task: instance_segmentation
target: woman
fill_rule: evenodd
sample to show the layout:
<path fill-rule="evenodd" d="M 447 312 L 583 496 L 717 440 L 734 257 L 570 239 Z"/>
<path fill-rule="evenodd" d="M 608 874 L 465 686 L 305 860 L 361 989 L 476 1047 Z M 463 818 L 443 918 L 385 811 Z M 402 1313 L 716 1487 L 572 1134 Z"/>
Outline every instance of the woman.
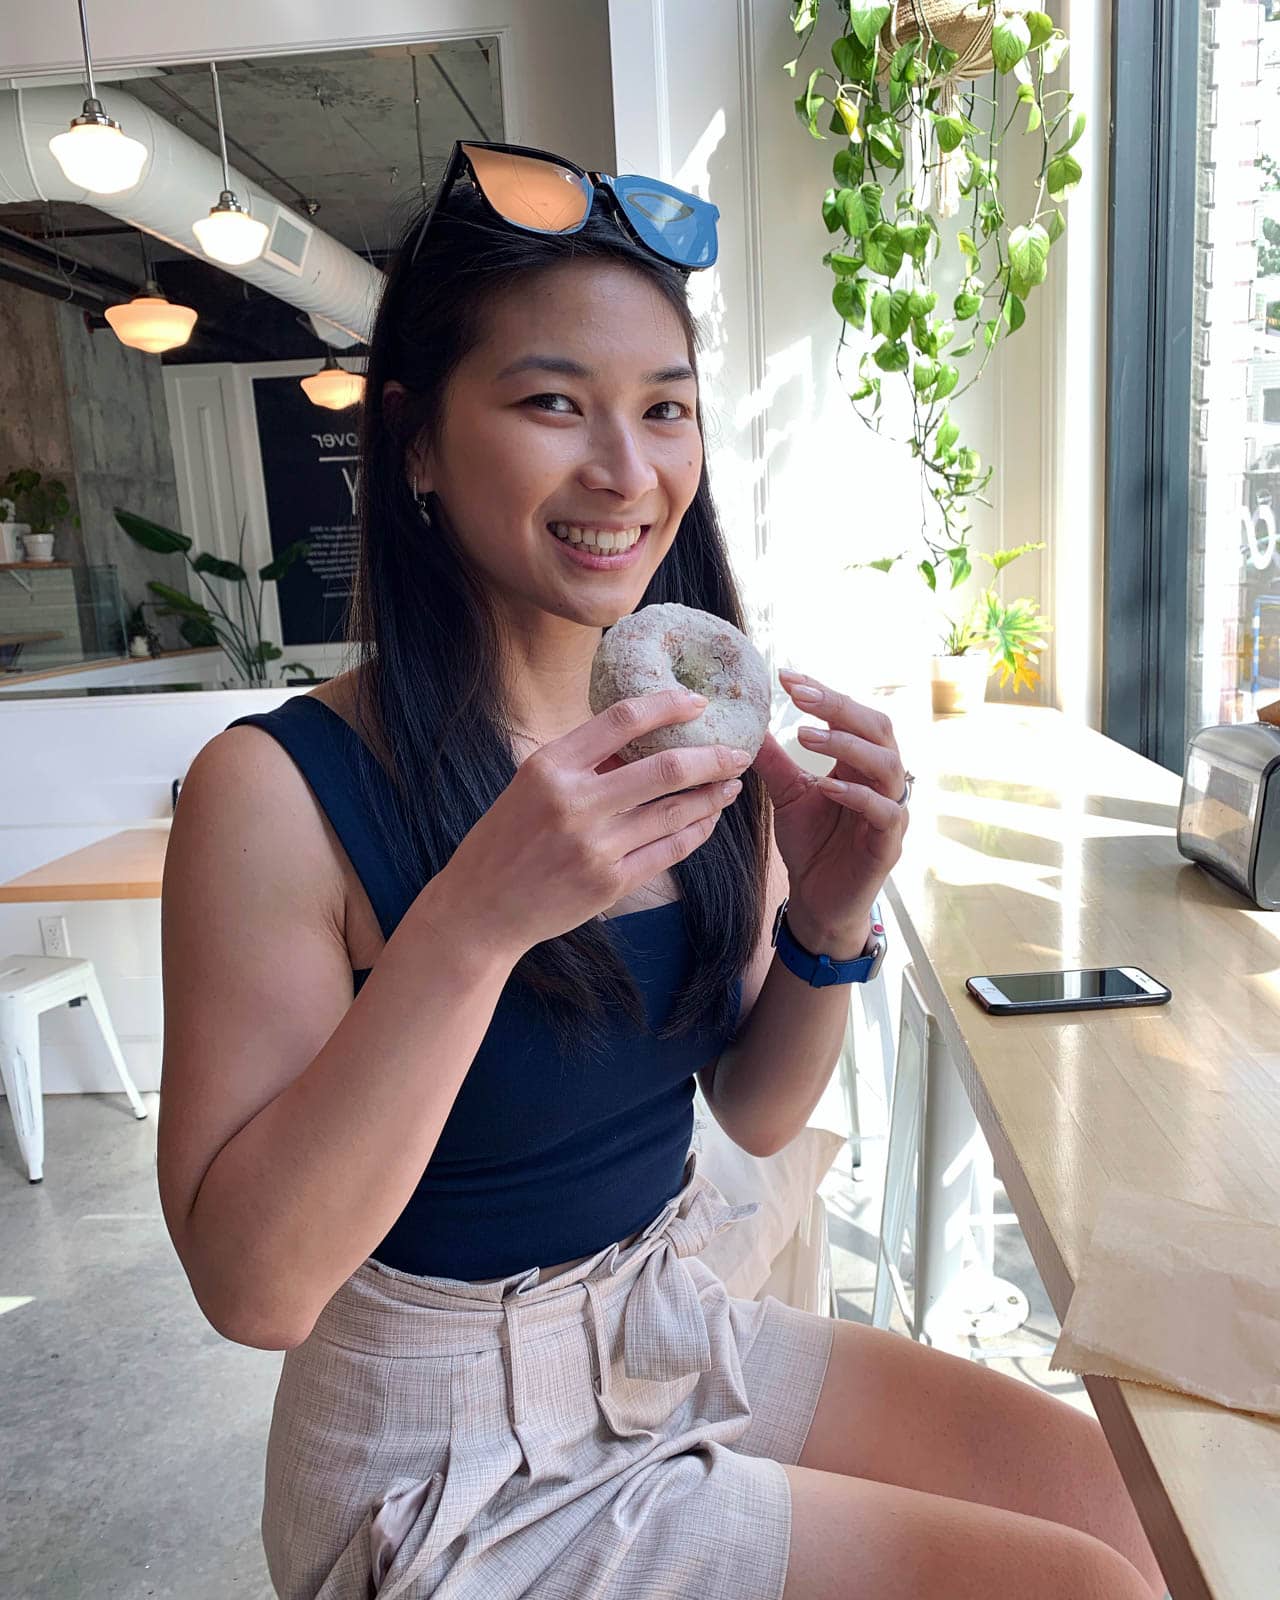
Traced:
<path fill-rule="evenodd" d="M 1134 1600 L 1164 1588 L 1097 1425 L 1016 1382 L 885 1333 L 728 1296 L 695 1254 L 734 1213 L 687 1161 L 694 1073 L 727 1133 L 757 1154 L 781 1148 L 805 1123 L 838 1054 L 848 991 L 810 987 L 774 954 L 770 933 L 785 891 L 789 933 L 806 950 L 849 962 L 865 948 L 871 902 L 901 848 L 905 775 L 887 720 L 824 685 L 791 673 L 786 687 L 821 723 L 803 741 L 836 759 L 831 780 L 813 780 L 768 739 L 756 760 L 706 745 L 623 765 L 616 753 L 637 733 L 698 715 L 688 696 L 656 693 L 591 716 L 588 669 L 603 629 L 643 604 L 674 600 L 743 621 L 707 486 L 685 274 L 714 258 L 712 207 L 644 179 L 591 182 L 554 158 L 459 145 L 434 208 L 397 251 L 371 341 L 363 424 L 356 669 L 212 740 L 191 769 L 173 827 L 164 894 L 166 1040 L 158 1175 L 169 1228 L 202 1310 L 226 1338 L 287 1353 L 270 1434 L 263 1530 L 273 1581 L 285 1600 L 385 1597 L 896 1597 L 1023 1595 Z"/>

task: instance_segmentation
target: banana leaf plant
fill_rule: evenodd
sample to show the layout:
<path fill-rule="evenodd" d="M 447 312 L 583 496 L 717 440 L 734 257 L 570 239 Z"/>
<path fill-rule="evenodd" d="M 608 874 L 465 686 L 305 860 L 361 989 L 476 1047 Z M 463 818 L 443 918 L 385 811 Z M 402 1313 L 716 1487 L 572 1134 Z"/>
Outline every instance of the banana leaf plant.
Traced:
<path fill-rule="evenodd" d="M 179 630 L 184 640 L 193 647 L 221 646 L 240 676 L 251 687 L 266 687 L 269 663 L 281 659 L 282 649 L 262 637 L 262 599 L 265 582 L 278 582 L 309 549 L 309 540 L 298 540 L 257 571 L 258 587 L 255 597 L 250 576 L 243 564 L 245 523 L 241 520 L 237 562 L 228 561 L 203 552 L 191 557 L 192 541 L 188 536 L 118 507 L 113 510 L 121 529 L 140 546 L 154 553 L 182 555 L 209 595 L 209 606 L 160 581 L 149 581 L 147 587 L 159 599 L 158 615 L 180 617 Z M 208 581 L 212 578 L 235 586 L 232 596 L 225 597 Z M 315 676 L 303 663 L 291 662 L 284 667 Z M 233 608 L 238 614 L 238 621 L 230 614 Z"/>

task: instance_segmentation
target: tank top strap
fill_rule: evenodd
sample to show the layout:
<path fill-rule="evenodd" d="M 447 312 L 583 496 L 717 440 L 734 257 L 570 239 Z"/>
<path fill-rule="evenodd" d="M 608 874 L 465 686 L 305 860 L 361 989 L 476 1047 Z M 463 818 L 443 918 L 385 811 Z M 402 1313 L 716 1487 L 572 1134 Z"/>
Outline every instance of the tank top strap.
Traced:
<path fill-rule="evenodd" d="M 370 901 L 385 939 L 389 939 L 417 892 L 404 882 L 369 815 L 369 790 L 362 780 L 362 770 L 369 774 L 378 800 L 391 804 L 390 780 L 359 735 L 339 714 L 313 696 L 300 693 L 271 711 L 242 717 L 228 726 L 256 726 L 272 736 L 282 745 L 302 773 L 340 841 Z"/>

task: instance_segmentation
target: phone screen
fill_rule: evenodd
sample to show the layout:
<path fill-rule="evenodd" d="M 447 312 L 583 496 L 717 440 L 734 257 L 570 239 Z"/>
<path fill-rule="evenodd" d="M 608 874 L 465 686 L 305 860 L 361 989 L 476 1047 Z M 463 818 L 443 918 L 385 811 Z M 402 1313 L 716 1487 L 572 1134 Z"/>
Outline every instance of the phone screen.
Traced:
<path fill-rule="evenodd" d="M 994 975 L 991 980 L 1012 1003 L 1126 997 L 1149 993 L 1144 988 L 1116 968 L 1026 974 Z"/>

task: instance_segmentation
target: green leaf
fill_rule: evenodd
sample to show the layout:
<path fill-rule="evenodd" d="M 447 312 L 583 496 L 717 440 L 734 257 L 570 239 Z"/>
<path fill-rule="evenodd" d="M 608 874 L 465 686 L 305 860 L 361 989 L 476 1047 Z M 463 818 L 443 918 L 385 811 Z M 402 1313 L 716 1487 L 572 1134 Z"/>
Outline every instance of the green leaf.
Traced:
<path fill-rule="evenodd" d="M 259 569 L 258 576 L 263 581 L 277 581 L 300 559 L 306 556 L 311 541 L 304 539 L 291 544 L 268 564 Z"/>
<path fill-rule="evenodd" d="M 923 317 L 933 310 L 937 303 L 937 294 L 933 291 L 922 292 L 917 290 L 910 292 L 908 301 L 909 313 L 912 318 Z"/>
<path fill-rule="evenodd" d="M 874 47 L 881 29 L 891 14 L 893 8 L 881 0 L 849 0 L 848 9 L 850 25 L 859 42 L 865 49 L 870 50 Z"/>
<path fill-rule="evenodd" d="M 1029 32 L 1031 49 L 1037 49 L 1047 42 L 1054 32 L 1054 24 L 1052 18 L 1044 12 L 1032 11 L 1025 14 L 1025 19 Z"/>
<path fill-rule="evenodd" d="M 220 559 L 206 552 L 201 552 L 192 563 L 193 570 L 230 581 L 243 582 L 248 578 L 244 568 L 236 563 Z"/>
<path fill-rule="evenodd" d="M 972 569 L 969 557 L 969 552 L 966 546 L 961 545 L 948 550 L 947 554 L 951 567 L 951 589 L 957 588 L 971 573 Z"/>
<path fill-rule="evenodd" d="M 962 291 L 955 296 L 953 304 L 953 313 L 957 319 L 965 320 L 976 315 L 981 307 L 981 297 L 969 291 Z"/>
<path fill-rule="evenodd" d="M 822 217 L 828 232 L 834 233 L 842 228 L 842 218 L 837 189 L 831 188 L 826 191 L 822 206 Z"/>
<path fill-rule="evenodd" d="M 840 277 L 849 277 L 856 276 L 862 269 L 863 263 L 860 257 L 853 256 L 842 252 L 830 252 L 827 257 L 827 263 Z"/>
<path fill-rule="evenodd" d="M 959 437 L 959 427 L 951 418 L 949 412 L 944 414 L 937 431 L 936 438 L 936 450 L 939 455 L 944 455 L 953 448 Z"/>
<path fill-rule="evenodd" d="M 1082 179 L 1082 169 L 1074 157 L 1068 154 L 1060 154 L 1050 161 L 1047 172 L 1047 187 L 1053 200 L 1060 200 L 1076 188 Z"/>
<path fill-rule="evenodd" d="M 912 341 L 918 351 L 923 355 L 932 358 L 937 356 L 937 341 L 932 329 L 924 318 L 913 318 L 911 324 Z"/>
<path fill-rule="evenodd" d="M 1015 332 L 1024 324 L 1026 315 L 1024 303 L 1017 293 L 1011 291 L 1006 300 L 1003 314 L 1010 331 Z"/>
<path fill-rule="evenodd" d="M 196 648 L 205 648 L 218 645 L 220 641 L 213 625 L 193 616 L 185 616 L 179 625 L 179 633 L 186 643 Z"/>
<path fill-rule="evenodd" d="M 1051 243 L 1055 243 L 1065 233 L 1066 223 L 1062 213 L 1056 210 L 1049 210 L 1046 214 L 1045 228 Z"/>
<path fill-rule="evenodd" d="M 913 370 L 913 385 L 916 392 L 921 393 L 930 388 L 936 380 L 938 372 L 938 367 L 936 362 L 930 359 L 924 359 L 915 363 Z"/>
<path fill-rule="evenodd" d="M 799 34 L 807 31 L 817 23 L 819 8 L 819 0 L 796 0 L 791 17 L 794 32 Z"/>
<path fill-rule="evenodd" d="M 919 48 L 920 38 L 918 36 L 902 46 L 894 53 L 890 63 L 889 74 L 891 81 L 900 80 L 905 76 L 907 68 L 913 60 Z"/>
<path fill-rule="evenodd" d="M 898 224 L 896 231 L 901 242 L 904 254 L 910 255 L 918 263 L 923 263 L 930 242 L 933 236 L 932 231 L 926 223 L 914 225 Z"/>
<path fill-rule="evenodd" d="M 175 611 L 183 615 L 198 618 L 212 624 L 211 614 L 203 605 L 186 594 L 162 583 L 153 580 L 148 582 L 147 588 Z"/>
<path fill-rule="evenodd" d="M 866 280 L 841 278 L 835 285 L 832 298 L 836 309 L 843 318 L 859 328 L 864 326 L 866 318 L 866 303 L 867 285 Z"/>
<path fill-rule="evenodd" d="M 995 66 L 1000 73 L 1008 73 L 1028 52 L 1032 40 L 1027 21 L 1021 16 L 1015 14 L 996 24 L 992 34 L 992 50 Z"/>
<path fill-rule="evenodd" d="M 1062 154 L 1071 149 L 1078 141 L 1085 130 L 1087 119 L 1084 114 L 1078 114 L 1074 121 L 1071 133 L 1066 142 L 1060 147 L 1059 154 Z"/>
<path fill-rule="evenodd" d="M 939 365 L 933 397 L 935 401 L 943 399 L 955 389 L 959 380 L 959 371 L 953 364 L 945 362 Z"/>
<path fill-rule="evenodd" d="M 968 232 L 960 231 L 957 235 L 958 246 L 964 255 L 976 266 L 979 259 L 978 249 Z"/>
<path fill-rule="evenodd" d="M 155 523 L 145 518 L 117 507 L 113 512 L 120 526 L 136 543 L 156 553 L 171 554 L 184 553 L 192 547 L 192 540 L 179 532 Z"/>
<path fill-rule="evenodd" d="M 951 354 L 953 359 L 959 359 L 969 354 L 975 348 L 976 340 L 972 338 L 956 346 L 952 349 Z"/>
<path fill-rule="evenodd" d="M 905 332 L 911 320 L 909 291 L 898 290 L 891 293 L 877 289 L 872 301 L 871 317 L 873 328 L 889 339 L 897 339 Z"/>
<path fill-rule="evenodd" d="M 986 347 L 989 351 L 994 345 L 999 335 L 999 329 L 1000 325 L 998 320 L 992 319 L 984 324 L 983 335 Z"/>
<path fill-rule="evenodd" d="M 933 564 L 927 560 L 922 560 L 919 564 L 918 569 L 931 591 L 936 591 L 936 577 Z"/>
<path fill-rule="evenodd" d="M 839 199 L 840 213 L 846 232 L 852 237 L 861 237 L 877 226 L 880 216 L 880 204 L 883 192 L 880 186 L 868 183 L 853 189 L 840 190 Z"/>
<path fill-rule="evenodd" d="M 859 180 L 856 169 L 862 158 L 860 153 L 847 146 L 838 151 L 833 160 L 833 174 L 838 185 L 842 188 L 855 187 Z"/>
<path fill-rule="evenodd" d="M 903 248 L 898 232 L 891 224 L 881 222 L 865 238 L 865 253 L 867 265 L 871 270 L 892 280 L 902 264 Z"/>
<path fill-rule="evenodd" d="M 942 116 L 931 112 L 930 114 L 941 151 L 949 152 L 957 148 L 963 140 L 965 132 L 962 119 L 955 115 Z"/>
<path fill-rule="evenodd" d="M 860 137 L 858 111 L 856 103 L 848 99 L 844 94 L 840 92 L 836 97 L 834 104 L 834 109 L 846 134 L 851 138 L 856 136 Z"/>
<path fill-rule="evenodd" d="M 1046 548 L 1044 541 L 1026 543 L 1009 549 L 1002 549 L 990 554 L 981 551 L 982 559 L 988 562 L 997 573 L 1001 571 L 1013 561 L 1030 552 Z"/>
<path fill-rule="evenodd" d="M 1011 285 L 1016 295 L 1024 298 L 1029 290 L 1043 282 L 1047 274 L 1047 261 L 1051 243 L 1047 230 L 1038 223 L 1027 226 L 1018 226 L 1009 234 L 1008 249 L 1011 271 Z"/>
<path fill-rule="evenodd" d="M 902 557 L 887 557 L 877 559 L 864 564 L 870 567 L 885 573 L 889 572 L 893 566 Z"/>
<path fill-rule="evenodd" d="M 873 353 L 873 361 L 884 372 L 905 371 L 910 365 L 910 354 L 906 344 L 899 339 L 881 344 Z"/>
<path fill-rule="evenodd" d="M 876 123 L 868 128 L 867 137 L 870 144 L 875 147 L 876 156 L 888 165 L 899 168 L 904 164 L 900 139 L 896 127 L 890 120 Z"/>
<path fill-rule="evenodd" d="M 823 75 L 824 69 L 816 67 L 811 73 L 804 92 L 795 102 L 796 113 L 807 126 L 813 138 L 821 140 L 824 136 L 817 130 L 816 119 L 817 114 L 825 102 L 825 96 L 815 94 L 814 89 L 817 80 Z"/>
<path fill-rule="evenodd" d="M 877 54 L 873 48 L 864 47 L 855 36 L 843 35 L 833 42 L 831 51 L 833 60 L 843 80 L 850 81 L 865 81 L 871 74 Z"/>
<path fill-rule="evenodd" d="M 264 664 L 269 661 L 282 658 L 283 652 L 277 645 L 265 640 L 260 642 L 250 652 L 250 659 Z"/>
<path fill-rule="evenodd" d="M 1069 42 L 1061 30 L 1055 29 L 1052 36 L 1043 47 L 1042 56 L 1043 67 L 1046 74 L 1051 74 L 1057 69 L 1068 48 Z"/>

